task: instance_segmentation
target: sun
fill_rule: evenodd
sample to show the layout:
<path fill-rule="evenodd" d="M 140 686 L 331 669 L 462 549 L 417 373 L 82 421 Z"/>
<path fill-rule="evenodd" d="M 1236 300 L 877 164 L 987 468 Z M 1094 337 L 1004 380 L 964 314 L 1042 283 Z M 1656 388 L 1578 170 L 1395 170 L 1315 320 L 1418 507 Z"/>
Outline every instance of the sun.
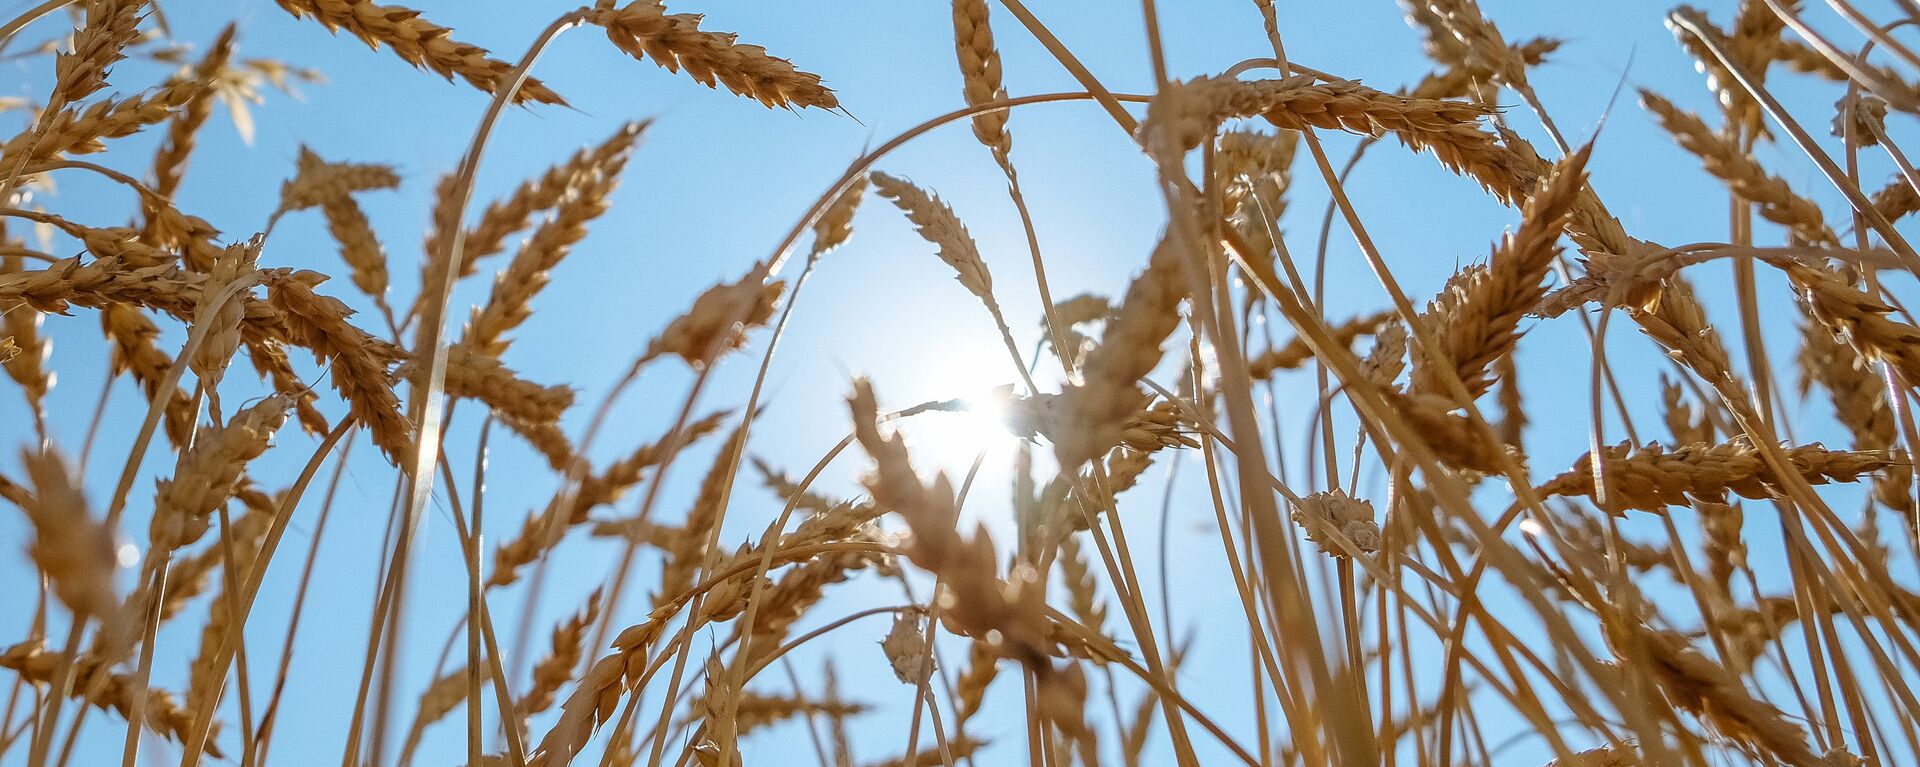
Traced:
<path fill-rule="evenodd" d="M 1011 456 L 1019 441 L 1003 421 L 1006 388 L 1015 377 L 1003 350 L 986 348 L 942 355 L 940 362 L 925 369 L 934 385 L 926 389 L 935 399 L 955 400 L 955 408 L 924 412 L 907 419 L 899 427 L 915 457 L 925 470 L 944 470 L 958 483 L 977 459 L 998 465 Z"/>

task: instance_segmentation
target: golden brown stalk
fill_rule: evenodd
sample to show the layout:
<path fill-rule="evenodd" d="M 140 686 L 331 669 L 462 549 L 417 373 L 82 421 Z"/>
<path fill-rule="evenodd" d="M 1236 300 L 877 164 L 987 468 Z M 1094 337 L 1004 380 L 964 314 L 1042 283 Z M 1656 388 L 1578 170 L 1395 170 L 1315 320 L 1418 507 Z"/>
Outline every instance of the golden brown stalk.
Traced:
<path fill-rule="evenodd" d="M 1898 373 L 1904 385 L 1911 388 L 1920 384 L 1920 330 L 1891 319 L 1892 308 L 1855 288 L 1828 271 L 1790 263 L 1786 269 L 1789 279 L 1800 293 L 1813 317 L 1835 334 L 1845 338 L 1866 359 L 1885 362 Z"/>
<path fill-rule="evenodd" d="M 721 356 L 744 346 L 747 340 L 746 330 L 762 325 L 770 319 L 785 286 L 784 281 L 765 282 L 765 268 L 758 264 L 737 282 L 717 284 L 701 294 L 688 312 L 675 319 L 650 342 L 645 357 L 652 358 L 667 354 L 676 355 L 696 370 L 706 368 Z"/>
<path fill-rule="evenodd" d="M 878 194 L 894 202 L 907 216 L 924 239 L 936 245 L 938 257 L 956 271 L 956 281 L 984 302 L 993 304 L 992 277 L 981 256 L 976 243 L 951 208 L 944 201 L 907 181 L 876 171 L 869 175 Z"/>
<path fill-rule="evenodd" d="M 1894 446 L 1897 430 L 1893 412 L 1888 408 L 1884 384 L 1868 362 L 1835 337 L 1824 326 L 1808 322 L 1802 329 L 1803 342 L 1799 358 L 1802 373 L 1801 392 L 1803 398 L 1816 381 L 1829 392 L 1837 419 L 1853 436 L 1853 447 L 1857 450 L 1884 450 Z M 1911 487 L 1912 474 L 1909 467 L 1890 467 L 1875 479 L 1874 496 L 1884 507 L 1913 519 L 1915 508 Z"/>
<path fill-rule="evenodd" d="M 490 57 L 485 49 L 452 39 L 452 31 L 421 18 L 420 12 L 399 6 L 387 6 L 364 0 L 275 0 L 283 9 L 296 17 L 311 17 L 332 31 L 345 30 L 376 50 L 383 43 L 406 63 L 437 73 L 450 81 L 456 74 L 479 90 L 492 94 L 508 85 L 507 78 L 514 69 L 513 65 Z M 534 102 L 565 105 L 564 100 L 536 79 L 528 78 L 514 96 L 514 103 Z"/>
<path fill-rule="evenodd" d="M 287 419 L 291 404 L 289 398 L 275 394 L 239 412 L 224 426 L 206 425 L 198 432 L 192 446 L 181 454 L 172 479 L 159 481 L 156 494 L 154 514 L 150 523 L 149 538 L 155 550 L 168 551 L 192 544 L 207 532 L 212 516 L 240 487 L 247 464 L 265 452 L 273 436 Z"/>
<path fill-rule="evenodd" d="M 1543 281 L 1559 253 L 1558 240 L 1571 213 L 1573 201 L 1586 182 L 1585 165 L 1591 150 L 1590 144 L 1564 161 L 1523 208 L 1523 221 L 1518 233 L 1508 235 L 1495 249 L 1487 267 L 1466 269 L 1456 274 L 1422 318 L 1448 358 L 1445 362 L 1429 359 L 1415 346 L 1410 391 L 1450 396 L 1442 366 L 1450 366 L 1473 399 L 1491 387 L 1490 369 L 1495 360 L 1513 351 L 1519 337 L 1518 322 L 1545 294 Z"/>
<path fill-rule="evenodd" d="M 487 356 L 499 356 L 511 342 L 502 336 L 532 316 L 531 300 L 550 282 L 549 274 L 587 234 L 587 225 L 610 207 L 610 196 L 616 187 L 627 156 L 624 152 L 597 168 L 595 173 L 577 182 L 557 203 L 553 217 L 540 225 L 496 279 L 486 304 L 475 311 L 461 344 Z"/>
<path fill-rule="evenodd" d="M 1002 84 L 1002 63 L 994 43 L 987 0 L 954 0 L 951 14 L 954 31 L 955 48 L 963 82 L 962 94 L 969 107 L 1006 99 L 1006 92 Z M 1004 110 L 975 114 L 972 119 L 973 131 L 979 142 L 991 150 L 999 162 L 1006 163 L 1011 150 L 1011 138 L 1006 129 L 1008 113 Z"/>
<path fill-rule="evenodd" d="M 399 359 L 398 351 L 381 344 L 345 320 L 353 312 L 336 299 L 313 292 L 327 277 L 305 270 L 289 273 L 277 273 L 269 279 L 269 302 L 284 315 L 289 336 L 332 366 L 331 382 L 348 402 L 350 416 L 367 427 L 374 443 L 396 465 L 402 465 L 409 454 L 412 438 L 410 425 L 402 415 L 388 367 Z"/>
<path fill-rule="evenodd" d="M 1684 111 L 1652 92 L 1642 89 L 1640 93 L 1642 103 L 1683 148 L 1699 157 L 1707 171 L 1727 184 L 1731 190 L 1742 198 L 1759 205 L 1760 214 L 1768 220 L 1786 226 L 1802 241 L 1814 244 L 1834 244 L 1838 241 L 1828 228 L 1818 206 L 1794 193 L 1785 181 L 1766 172 L 1751 156 L 1708 128 L 1698 117 Z"/>
<path fill-rule="evenodd" d="M 797 70 L 788 60 L 771 56 L 761 46 L 738 43 L 735 35 L 698 29 L 703 17 L 696 14 L 668 14 L 658 0 L 636 0 L 616 9 L 610 1 L 591 10 L 587 22 L 602 27 L 617 49 L 637 59 L 650 59 L 672 73 L 684 68 L 693 79 L 712 88 L 721 83 L 736 95 L 752 98 L 769 107 L 793 108 L 800 107 L 838 108 L 838 102 L 832 91 L 821 85 L 821 77 Z"/>
<path fill-rule="evenodd" d="M 161 88 L 148 94 L 121 99 L 103 99 L 84 109 L 67 109 L 43 121 L 46 128 L 21 134 L 0 146 L 0 158 L 4 158 L 10 167 L 23 167 L 64 154 L 87 154 L 106 150 L 103 140 L 126 137 L 170 117 L 177 109 L 191 100 L 204 87 L 197 83 L 180 83 Z"/>
<path fill-rule="evenodd" d="M 91 514 L 80 483 L 61 456 L 52 452 L 22 451 L 21 460 L 33 487 L 31 502 L 22 507 L 36 535 L 28 552 L 56 596 L 81 622 L 90 617 L 108 617 L 118 605 L 114 584 L 117 562 L 113 531 Z"/>
<path fill-rule="evenodd" d="M 1055 409 L 1055 451 L 1061 467 L 1074 472 L 1084 463 L 1103 456 L 1121 442 L 1126 418 L 1144 408 L 1147 399 L 1136 383 L 1160 363 L 1163 345 L 1179 324 L 1178 305 L 1185 295 L 1177 249 L 1170 239 L 1163 238 L 1152 254 L 1146 270 L 1134 279 L 1120 308 L 1108 323 L 1100 345 L 1088 354 L 1080 371 L 1084 382 L 1065 388 Z"/>
<path fill-rule="evenodd" d="M 211 85 L 217 76 L 226 70 L 233 52 L 237 26 L 229 23 L 188 76 L 193 81 L 209 85 L 191 97 L 179 114 L 169 121 L 167 133 L 153 159 L 153 192 L 162 197 L 171 198 L 177 191 L 195 145 L 198 131 L 212 113 L 215 93 Z"/>
<path fill-rule="evenodd" d="M 1783 483 L 1766 465 L 1758 450 L 1744 439 L 1715 445 L 1699 444 L 1673 448 L 1651 443 L 1637 449 L 1625 442 L 1602 450 L 1602 470 L 1607 482 L 1604 495 L 1596 492 L 1591 454 L 1575 460 L 1573 468 L 1536 489 L 1543 496 L 1572 495 L 1593 497 L 1599 507 L 1620 516 L 1630 509 L 1659 513 L 1672 505 L 1686 505 L 1696 499 L 1723 503 L 1729 492 L 1749 499 L 1765 499 L 1784 492 Z M 1904 463 L 1903 459 L 1883 451 L 1834 451 L 1815 443 L 1787 448 L 1785 453 L 1793 468 L 1809 485 L 1856 481 L 1859 476 Z"/>
<path fill-rule="evenodd" d="M 131 674 L 105 674 L 104 684 L 72 689 L 72 695 L 91 694 L 87 702 L 103 710 L 110 709 L 126 717 L 135 707 L 137 690 L 145 688 L 145 699 L 141 706 L 145 728 L 176 743 L 187 739 L 193 725 L 192 712 L 180 706 L 172 695 L 163 690 L 139 684 Z M 0 668 L 10 669 L 35 686 L 52 685 L 60 660 L 57 653 L 48 652 L 35 641 L 12 646 L 0 654 Z M 76 678 L 91 678 L 101 670 L 99 661 L 84 657 L 76 665 Z M 204 753 L 217 759 L 224 756 L 215 744 L 216 738 L 208 737 Z M 217 734 L 219 723 L 215 722 L 212 729 Z"/>
<path fill-rule="evenodd" d="M 585 630 L 594 624 L 599 616 L 601 591 L 597 588 L 589 597 L 581 612 L 556 625 L 552 633 L 549 653 L 535 664 L 532 673 L 532 686 L 516 703 L 517 715 L 523 719 L 546 710 L 553 705 L 557 691 L 572 679 L 573 669 L 578 666 L 584 654 Z"/>
<path fill-rule="evenodd" d="M 852 222 L 869 185 L 868 176 L 863 174 L 854 178 L 846 189 L 837 197 L 813 224 L 814 239 L 808 259 L 815 260 L 845 243 L 852 233 Z"/>

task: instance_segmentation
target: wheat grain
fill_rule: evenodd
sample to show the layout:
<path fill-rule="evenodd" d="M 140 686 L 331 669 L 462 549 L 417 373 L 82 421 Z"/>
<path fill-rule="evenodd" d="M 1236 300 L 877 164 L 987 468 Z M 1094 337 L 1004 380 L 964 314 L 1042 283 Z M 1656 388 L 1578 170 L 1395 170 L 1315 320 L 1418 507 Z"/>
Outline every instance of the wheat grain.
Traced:
<path fill-rule="evenodd" d="M 833 92 L 821 85 L 821 77 L 798 70 L 788 60 L 772 56 L 759 46 L 738 43 L 735 35 L 698 29 L 703 17 L 693 14 L 668 14 L 658 0 L 635 0 L 615 9 L 610 1 L 593 8 L 586 21 L 602 27 L 615 46 L 635 59 L 649 59 L 674 73 L 684 68 L 689 76 L 709 88 L 721 84 L 737 95 L 752 98 L 769 107 L 814 107 L 830 109 L 840 106 Z"/>
<path fill-rule="evenodd" d="M 1743 440 L 1713 445 L 1699 444 L 1670 449 L 1654 443 L 1635 448 L 1625 442 L 1602 450 L 1600 471 L 1606 482 L 1604 494 L 1596 491 L 1591 455 L 1576 460 L 1573 468 L 1538 488 L 1541 495 L 1579 495 L 1593 497 L 1600 507 L 1619 515 L 1630 509 L 1661 513 L 1670 505 L 1687 505 L 1693 498 L 1722 503 L 1729 492 L 1750 499 L 1764 499 L 1782 491 L 1783 482 L 1765 464 L 1758 449 Z M 1902 460 L 1883 451 L 1833 451 L 1816 443 L 1786 448 L 1785 454 L 1794 471 L 1810 485 L 1855 481 L 1859 476 L 1902 464 Z"/>
<path fill-rule="evenodd" d="M 146 728 L 163 737 L 178 742 L 186 741 L 193 725 L 191 712 L 178 704 L 172 695 L 161 689 L 137 685 L 132 676 L 123 674 L 105 674 L 105 683 L 96 688 L 74 689 L 75 694 L 86 693 L 86 701 L 102 709 L 111 709 L 126 717 L 138 706 L 144 713 L 142 718 Z M 36 685 L 52 685 L 59 657 L 33 642 L 12 646 L 0 654 L 0 666 L 13 671 Z M 83 658 L 78 664 L 77 677 L 84 678 L 92 676 L 100 670 L 100 663 Z M 205 754 L 216 758 L 224 756 L 215 744 L 215 738 L 208 737 Z M 146 699 L 136 704 L 136 696 L 142 688 Z M 212 731 L 217 733 L 219 726 L 215 721 Z"/>
<path fill-rule="evenodd" d="M 1748 156 L 1709 129 L 1696 117 L 1679 109 L 1670 102 L 1643 88 L 1640 93 L 1642 103 L 1681 146 L 1701 159 L 1708 172 L 1725 182 L 1735 194 L 1758 205 L 1761 215 L 1771 221 L 1789 227 L 1797 237 L 1808 243 L 1829 244 L 1837 242 L 1837 238 L 1829 231 L 1818 207 L 1793 192 L 1784 181 L 1768 173 Z"/>
<path fill-rule="evenodd" d="M 309 271 L 273 275 L 268 281 L 270 303 L 286 317 L 287 329 L 294 341 L 308 348 L 332 365 L 332 384 L 349 403 L 351 417 L 367 427 L 374 443 L 396 465 L 403 465 L 413 440 L 410 427 L 402 416 L 388 367 L 399 358 L 395 350 L 388 349 L 347 322 L 346 317 L 353 313 L 337 300 L 312 291 L 325 277 Z"/>
<path fill-rule="evenodd" d="M 156 494 L 155 511 L 150 524 L 149 538 L 156 550 L 169 550 L 192 544 L 204 534 L 210 523 L 210 516 L 239 489 L 246 465 L 266 451 L 273 436 L 287 418 L 291 405 L 288 398 L 275 394 L 235 414 L 232 420 L 223 426 L 206 426 L 199 431 L 192 446 L 182 452 L 172 479 L 160 481 Z"/>
<path fill-rule="evenodd" d="M 953 24 L 955 49 L 962 76 L 962 94 L 967 104 L 975 107 L 1007 98 L 1002 81 L 1002 63 L 993 38 L 986 0 L 953 0 L 951 17 Z M 992 151 L 999 162 L 1006 163 L 1011 151 L 1011 138 L 1006 129 L 1008 114 L 1002 110 L 975 114 L 972 118 L 973 132 L 980 143 Z"/>
<path fill-rule="evenodd" d="M 311 17 L 331 31 L 345 30 L 375 50 L 384 44 L 397 56 L 413 66 L 424 68 L 451 80 L 456 74 L 477 89 L 491 94 L 508 85 L 508 76 L 515 68 L 506 62 L 491 58 L 485 49 L 452 39 L 452 30 L 436 25 L 421 17 L 420 12 L 399 6 L 387 6 L 366 0 L 275 0 L 283 9 L 296 17 Z M 550 104 L 566 104 L 562 98 L 536 79 L 528 78 L 513 96 L 516 103 L 531 101 Z"/>
<path fill-rule="evenodd" d="M 510 342 L 502 336 L 525 321 L 532 313 L 531 300 L 550 280 L 549 274 L 585 236 L 587 225 L 610 208 L 610 197 L 625 166 L 626 154 L 623 150 L 604 163 L 595 165 L 592 173 L 574 184 L 556 203 L 553 216 L 538 227 L 496 279 L 486 304 L 474 313 L 461 344 L 483 354 L 496 357 L 505 351 Z"/>

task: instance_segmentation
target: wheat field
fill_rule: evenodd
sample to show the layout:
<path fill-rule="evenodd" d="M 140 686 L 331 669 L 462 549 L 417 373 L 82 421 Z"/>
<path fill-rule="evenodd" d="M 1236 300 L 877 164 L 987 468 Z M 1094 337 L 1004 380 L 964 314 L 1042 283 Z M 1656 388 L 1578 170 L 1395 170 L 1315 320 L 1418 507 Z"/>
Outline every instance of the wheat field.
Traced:
<path fill-rule="evenodd" d="M 631 2 L 385 5 L 365 0 L 46 0 L 1 8 L 0 265 L 0 765 L 922 765 L 1447 765 L 1900 767 L 1920 760 L 1920 498 L 1915 486 L 1920 254 L 1906 238 L 1920 180 L 1901 144 L 1920 114 L 1920 3 L 1727 0 L 1709 7 L 1424 0 L 1360 3 L 961 0 L 807 5 Z"/>

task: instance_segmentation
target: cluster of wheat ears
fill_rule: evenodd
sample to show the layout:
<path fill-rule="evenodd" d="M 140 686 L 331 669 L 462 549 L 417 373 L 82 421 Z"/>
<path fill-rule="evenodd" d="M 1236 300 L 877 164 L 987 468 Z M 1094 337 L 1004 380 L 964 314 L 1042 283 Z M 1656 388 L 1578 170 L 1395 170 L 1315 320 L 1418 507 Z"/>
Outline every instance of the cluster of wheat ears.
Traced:
<path fill-rule="evenodd" d="M 401 183 L 393 168 L 301 154 L 260 233 L 221 233 L 173 199 L 215 104 L 300 72 L 271 60 L 235 57 L 233 28 L 193 52 L 169 39 L 146 0 L 49 0 L 0 26 L 0 38 L 72 24 L 30 55 L 53 56 L 54 79 L 23 130 L 0 144 L 0 215 L 12 233 L 0 247 L 0 360 L 23 398 L 4 412 L 38 437 L 4 463 L 0 499 L 24 515 L 37 582 L 4 583 L 7 608 L 33 612 L 28 635 L 4 638 L 0 758 L 31 767 L 72 764 L 77 743 L 150 761 L 267 763 L 276 730 L 312 726 L 346 765 L 409 763 L 429 729 L 463 711 L 468 765 L 833 763 L 902 746 L 849 741 L 849 720 L 874 713 L 824 683 L 788 685 L 766 673 L 793 650 L 871 615 L 894 617 L 880 648 L 912 706 L 900 765 L 1164 763 L 1490 765 L 1518 740 L 1559 765 L 1912 765 L 1920 754 L 1920 594 L 1912 591 L 1920 329 L 1897 297 L 1920 276 L 1920 256 L 1893 224 L 1920 209 L 1920 178 L 1886 132 L 1887 116 L 1920 114 L 1920 57 L 1905 42 L 1920 5 L 1901 0 L 1874 19 L 1837 0 L 1822 34 L 1793 0 L 1741 0 L 1724 26 L 1685 6 L 1666 19 L 1721 106 L 1707 119 L 1645 91 L 1638 103 L 1727 190 L 1728 241 L 1666 246 L 1630 235 L 1587 179 L 1594 146 L 1566 142 L 1527 79 L 1559 42 L 1507 39 L 1471 0 L 1407 0 L 1434 71 L 1392 93 L 1287 60 L 1283 10 L 1257 0 L 1245 10 L 1272 45 L 1223 73 L 1180 79 L 1165 71 L 1154 0 L 1143 0 L 1157 87 L 1144 95 L 1113 92 L 1019 0 L 951 0 L 960 107 L 883 141 L 846 168 L 767 255 L 660 327 L 576 437 L 561 427 L 575 390 L 502 364 L 554 270 L 600 216 L 647 126 L 630 122 L 475 212 L 475 176 L 502 113 L 566 103 L 529 73 L 540 53 L 575 28 L 601 32 L 623 53 L 779 110 L 837 110 L 820 77 L 653 0 L 596 3 L 558 16 L 512 64 L 408 9 L 361 0 L 278 0 L 280 8 L 492 97 L 459 167 L 438 181 L 412 299 L 389 292 L 390 258 L 357 196 Z M 753 457 L 752 430 L 776 344 L 809 276 L 854 234 L 855 212 L 870 194 L 897 208 L 987 312 L 1022 380 L 998 402 L 1017 437 L 1013 542 L 960 526 L 971 475 L 957 487 L 895 431 L 905 419 L 974 402 L 886 405 L 865 379 L 847 383 L 847 437 L 799 480 Z M 1167 221 L 1122 296 L 1054 298 L 1016 170 L 1011 130 L 1025 105 L 1072 100 L 1110 116 L 1155 167 Z M 310 573 L 333 495 L 323 477 L 358 442 L 390 463 L 394 505 L 364 647 L 352 709 L 319 711 L 282 697 L 294 647 L 245 633 L 267 570 Z M 1517 214 L 1488 255 L 1437 285 L 1400 285 L 1374 245 L 1320 136 L 1339 132 L 1395 141 L 1469 179 Z M 1180 459 L 1203 468 L 1205 492 L 1171 507 L 1210 526 L 1230 579 L 1215 588 L 1247 650 L 1232 700 L 1182 664 L 1187 642 L 1153 614 L 1125 529 L 1150 521 L 1156 499 L 1126 493 Z M 898 146 L 968 121 L 1021 216 L 1044 316 L 1042 355 L 1029 361 L 1005 319 L 985 257 L 956 212 L 931 191 L 875 168 Z M 1592 451 L 1569 464 L 1531 465 L 1515 349 L 1538 323 L 1575 323 L 1594 342 L 1586 408 Z M 94 429 L 47 412 L 54 365 L 42 323 L 97 314 L 113 377 L 135 382 L 146 412 L 124 463 L 87 458 Z M 423 513 L 448 507 L 465 561 L 466 608 L 430 687 L 402 690 L 393 659 Z M 653 366 L 683 365 L 700 379 L 735 356 L 760 367 L 749 399 L 704 416 L 691 393 L 658 438 L 605 463 L 587 458 L 616 395 Z M 568 595 L 570 616 L 523 647 L 502 647 L 490 609 L 571 536 L 595 536 L 622 553 L 601 586 Z M 455 417 L 497 426 L 545 456 L 552 496 L 511 535 L 481 539 L 484 455 L 449 454 L 442 436 Z M 1297 262 L 1277 224 L 1296 180 L 1319 184 L 1392 304 L 1373 312 L 1324 294 L 1321 264 Z M 990 20 L 1035 39 L 1083 87 L 1077 92 L 1009 96 Z M 274 223 L 309 209 L 323 216 L 348 279 L 275 266 Z M 1760 313 L 1798 316 L 1798 396 L 1830 399 L 1833 420 L 1792 424 Z M 45 185 L 72 174 L 100 177 L 139 200 L 123 225 L 60 213 Z M 1311 380 L 1309 477 L 1284 480 L 1273 386 Z M 1762 145 L 1802 151 L 1851 205 L 1838 222 L 1755 158 Z M 823 591 L 855 577 L 921 584 L 916 603 L 821 616 Z M 179 691 L 154 684 L 159 628 L 180 614 L 207 616 Z M 658 508 L 660 477 L 693 443 L 725 434 L 685 513 Z M 1825 79 L 1840 96 L 1831 114 L 1789 114 L 1768 90 L 1768 75 Z M 779 502 L 746 514 L 758 535 L 736 549 L 719 532 L 757 477 Z M 839 499 L 812 485 L 835 458 L 860 463 L 865 494 Z M 178 64 L 157 88 L 109 80 L 129 55 Z M 756 730 L 799 720 L 814 747 L 753 753 Z M 1614 345 L 1654 343 L 1667 354 L 1655 371 L 1608 365 L 1609 326 Z M 1697 292 L 1688 267 L 1729 261 L 1733 285 Z M 1630 409 L 1620 381 L 1658 377 L 1662 401 Z M 450 306 L 457 283 L 493 272 L 483 304 Z M 147 131 L 163 135 L 149 158 L 114 153 L 113 141 Z M 1703 296 L 1737 302 L 1737 332 L 1708 323 Z M 254 470 L 268 450 L 287 454 L 293 477 Z M 148 506 L 140 466 L 168 450 Z M 1890 183 L 1862 180 L 1863 159 L 1897 168 Z M 313 546 L 284 546 L 290 526 L 313 531 Z M 1252 330 L 1260 319 L 1294 334 L 1281 342 Z M 1004 276 L 1027 259 L 994 256 Z"/>

